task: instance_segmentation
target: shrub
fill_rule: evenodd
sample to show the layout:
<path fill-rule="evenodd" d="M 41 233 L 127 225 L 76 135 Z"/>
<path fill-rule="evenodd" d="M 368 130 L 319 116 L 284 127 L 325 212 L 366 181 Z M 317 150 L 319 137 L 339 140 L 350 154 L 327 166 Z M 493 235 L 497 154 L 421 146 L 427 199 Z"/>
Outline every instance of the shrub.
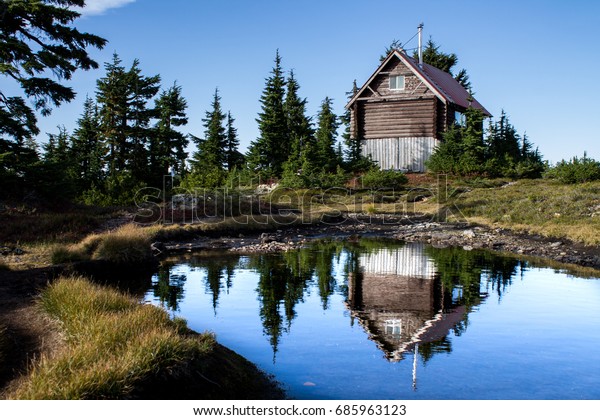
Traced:
<path fill-rule="evenodd" d="M 547 178 L 556 179 L 565 184 L 570 184 L 588 182 L 596 180 L 600 180 L 600 162 L 590 158 L 584 153 L 583 158 L 574 157 L 569 161 L 562 160 L 553 167 L 547 170 L 543 175 Z"/>
<path fill-rule="evenodd" d="M 408 182 L 407 178 L 401 171 L 387 170 L 382 170 L 378 168 L 374 168 L 365 173 L 361 178 L 362 183 L 362 187 L 373 189 L 399 189 Z"/>

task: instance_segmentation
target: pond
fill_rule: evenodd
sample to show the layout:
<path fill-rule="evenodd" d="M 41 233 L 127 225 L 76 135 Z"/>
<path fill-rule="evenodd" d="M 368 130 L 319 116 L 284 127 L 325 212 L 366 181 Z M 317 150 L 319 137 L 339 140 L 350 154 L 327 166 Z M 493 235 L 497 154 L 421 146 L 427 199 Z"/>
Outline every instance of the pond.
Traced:
<path fill-rule="evenodd" d="M 363 239 L 354 242 L 322 241 L 301 249 L 283 253 L 241 256 L 228 253 L 183 256 L 163 262 L 145 298 L 187 321 L 192 330 L 214 332 L 219 342 L 247 358 L 279 381 L 293 399 L 600 399 L 600 279 L 582 278 L 561 270 L 484 251 L 468 251 L 454 248 L 438 249 L 422 244 Z"/>

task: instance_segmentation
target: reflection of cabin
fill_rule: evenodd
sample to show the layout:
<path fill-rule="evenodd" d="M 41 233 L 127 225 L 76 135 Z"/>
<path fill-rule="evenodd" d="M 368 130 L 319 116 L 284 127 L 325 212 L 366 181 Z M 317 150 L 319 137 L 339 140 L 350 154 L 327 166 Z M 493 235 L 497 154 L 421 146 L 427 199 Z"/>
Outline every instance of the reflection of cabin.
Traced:
<path fill-rule="evenodd" d="M 401 248 L 393 250 L 381 250 L 360 256 L 360 272 L 350 277 L 349 286 L 348 303 L 353 317 L 357 318 L 366 330 L 370 337 L 381 349 L 389 360 L 401 360 L 403 354 L 412 350 L 418 343 L 431 342 L 444 338 L 450 329 L 464 318 L 465 312 L 464 307 L 454 308 L 445 308 L 443 291 L 439 279 L 436 275 L 435 263 L 425 254 L 425 245 L 417 243 L 410 243 Z"/>
<path fill-rule="evenodd" d="M 425 170 L 424 163 L 430 156 L 442 137 L 442 133 L 452 124 L 464 122 L 464 111 L 470 107 L 480 109 L 486 116 L 490 116 L 489 112 L 459 83 L 450 74 L 424 63 L 420 64 L 401 50 L 393 50 L 356 94 L 352 98 L 346 106 L 351 114 L 350 126 L 353 137 L 362 140 L 362 151 L 365 156 L 370 156 L 383 169 L 393 169 L 420 172 Z"/>

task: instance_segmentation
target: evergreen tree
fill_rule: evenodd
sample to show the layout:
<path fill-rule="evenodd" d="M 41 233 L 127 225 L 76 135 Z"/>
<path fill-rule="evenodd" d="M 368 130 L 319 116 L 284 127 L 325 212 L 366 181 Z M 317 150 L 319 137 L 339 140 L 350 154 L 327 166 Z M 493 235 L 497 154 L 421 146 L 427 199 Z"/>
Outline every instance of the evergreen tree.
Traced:
<path fill-rule="evenodd" d="M 41 178 L 37 182 L 42 194 L 51 199 L 56 200 L 62 198 L 71 198 L 75 193 L 75 173 L 74 169 L 75 163 L 71 150 L 71 143 L 69 134 L 64 126 L 58 126 L 59 131 L 58 134 L 48 134 L 48 142 L 43 146 L 44 154 L 42 164 Z"/>
<path fill-rule="evenodd" d="M 202 119 L 205 128 L 204 139 L 197 141 L 198 150 L 194 157 L 194 164 L 196 168 L 216 168 L 223 169 L 226 163 L 227 134 L 224 124 L 226 117 L 222 110 L 220 102 L 221 100 L 217 88 L 215 91 L 210 111 L 206 111 L 206 117 Z"/>
<path fill-rule="evenodd" d="M 423 49 L 423 62 L 428 64 L 450 74 L 467 90 L 471 91 L 472 87 L 467 73 L 465 69 L 461 69 L 455 76 L 452 70 L 458 62 L 458 57 L 453 53 L 445 53 L 440 51 L 440 46 L 438 45 L 430 38 Z M 414 51 L 413 58 L 418 59 L 418 51 Z"/>
<path fill-rule="evenodd" d="M 351 123 L 351 113 L 350 109 L 346 109 L 345 113 L 340 118 L 340 123 L 344 125 L 345 129 L 342 135 L 343 140 L 346 146 L 345 159 L 347 169 L 352 172 L 360 172 L 365 171 L 373 167 L 374 164 L 370 158 L 362 155 L 362 147 L 360 138 L 353 136 L 350 125 Z M 348 100 L 355 96 L 358 91 L 356 80 L 354 80 L 351 91 L 346 93 Z"/>
<path fill-rule="evenodd" d="M 184 187 L 191 188 L 201 187 L 206 188 L 215 188 L 223 184 L 226 175 L 224 168 L 227 162 L 227 133 L 224 124 L 226 117 L 222 110 L 220 102 L 221 100 L 217 88 L 215 91 L 210 111 L 206 111 L 206 117 L 202 119 L 205 129 L 204 138 L 202 139 L 195 136 L 191 136 L 198 149 L 194 154 L 191 163 L 192 172 L 185 178 Z"/>
<path fill-rule="evenodd" d="M 390 43 L 390 45 L 386 47 L 384 54 L 380 56 L 380 62 L 383 62 L 392 51 L 397 50 L 402 48 L 402 44 L 399 40 L 395 39 Z"/>
<path fill-rule="evenodd" d="M 134 60 L 130 69 L 126 71 L 115 52 L 112 62 L 105 64 L 106 76 L 97 81 L 97 101 L 100 106 L 100 127 L 102 135 L 106 141 L 109 148 L 109 159 L 108 177 L 122 176 L 124 170 L 130 174 L 134 181 L 146 181 L 149 175 L 148 170 L 149 161 L 148 150 L 150 139 L 153 133 L 149 123 L 156 111 L 148 106 L 148 102 L 156 95 L 160 88 L 160 75 L 147 77 L 142 75 L 138 59 Z"/>
<path fill-rule="evenodd" d="M 465 113 L 466 119 L 466 126 L 455 125 L 451 127 L 444 133 L 443 140 L 434 152 L 426 164 L 429 170 L 437 172 L 459 175 L 483 174 L 484 170 L 486 148 L 483 139 L 483 129 L 482 125 L 483 117 L 483 113 L 479 110 L 472 108 L 468 108 Z"/>
<path fill-rule="evenodd" d="M 79 190 L 84 191 L 94 186 L 99 187 L 104 177 L 104 169 L 107 150 L 100 133 L 100 125 L 97 107 L 92 98 L 86 97 L 83 113 L 77 122 L 77 128 L 73 131 L 71 152 L 74 163 L 74 172 L 79 184 Z"/>
<path fill-rule="evenodd" d="M 318 115 L 317 128 L 315 136 L 316 138 L 316 156 L 317 160 L 316 164 L 328 171 L 335 170 L 337 163 L 335 147 L 337 132 L 339 125 L 337 116 L 333 113 L 332 106 L 332 100 L 327 96 L 322 102 L 320 111 Z"/>
<path fill-rule="evenodd" d="M 244 162 L 244 155 L 239 152 L 239 140 L 237 134 L 237 130 L 234 126 L 235 119 L 232 116 L 230 111 L 227 115 L 226 132 L 226 160 L 227 170 L 230 171 L 237 167 L 241 167 Z"/>
<path fill-rule="evenodd" d="M 127 119 L 129 123 L 127 141 L 127 160 L 129 169 L 134 179 L 142 181 L 148 181 L 150 176 L 148 169 L 149 161 L 149 154 L 148 150 L 153 133 L 150 123 L 151 119 L 156 115 L 156 109 L 147 106 L 148 104 L 160 90 L 160 76 L 143 76 L 139 64 L 139 60 L 135 59 L 130 69 L 127 73 L 127 88 L 128 96 Z"/>
<path fill-rule="evenodd" d="M 496 159 L 498 166 L 502 166 L 512 162 L 517 162 L 520 158 L 520 137 L 517 133 L 515 128 L 509 122 L 505 112 L 502 110 L 500 118 L 497 122 L 490 122 L 488 130 L 488 135 L 486 141 L 488 159 Z"/>
<path fill-rule="evenodd" d="M 48 133 L 48 142 L 43 146 L 44 154 L 44 161 L 50 163 L 61 165 L 65 172 L 70 168 L 71 161 L 70 144 L 69 134 L 64 126 L 58 126 L 59 134 L 54 134 Z"/>
<path fill-rule="evenodd" d="M 121 60 L 115 52 L 113 55 L 112 62 L 105 63 L 106 76 L 97 80 L 97 85 L 96 100 L 99 106 L 100 129 L 102 137 L 104 138 L 108 147 L 108 175 L 114 175 L 121 171 L 125 170 L 128 152 L 127 147 L 128 123 L 127 119 L 128 103 L 127 104 L 128 93 L 127 78 L 125 69 L 121 64 Z"/>
<path fill-rule="evenodd" d="M 22 196 L 26 190 L 31 191 L 44 176 L 39 171 L 39 157 L 33 137 L 39 133 L 34 108 L 44 116 L 49 115 L 53 107 L 69 102 L 75 97 L 75 92 L 62 82 L 69 80 L 77 69 L 87 70 L 97 68 L 98 64 L 90 58 L 86 50 L 90 47 L 102 48 L 107 41 L 103 38 L 77 30 L 72 24 L 80 14 L 73 10 L 71 6 L 82 6 L 85 0 L 37 1 L 4 1 L 0 2 L 0 73 L 5 79 L 0 88 L 0 196 Z M 27 104 L 25 98 L 33 99 L 33 108 Z M 13 93 L 21 91 L 21 95 Z"/>
<path fill-rule="evenodd" d="M 281 64 L 281 58 L 277 50 L 274 67 L 271 72 L 271 76 L 266 80 L 266 85 L 260 98 L 261 110 L 257 119 L 260 133 L 259 137 L 251 144 L 248 155 L 248 161 L 252 168 L 263 172 L 271 176 L 278 176 L 282 174 L 283 163 L 287 160 L 290 149 L 290 140 L 287 125 L 287 120 L 284 108 L 285 84 Z"/>
<path fill-rule="evenodd" d="M 72 9 L 73 6 L 84 6 L 84 0 L 70 0 L 46 1 L 0 1 L 0 73 L 14 82 L 23 92 L 26 97 L 33 98 L 35 109 L 45 116 L 51 112 L 52 107 L 72 100 L 75 96 L 74 90 L 52 79 L 47 75 L 52 74 L 59 80 L 69 80 L 77 69 L 89 70 L 98 67 L 97 63 L 89 57 L 86 48 L 91 47 L 102 48 L 107 40 L 95 35 L 79 31 L 71 25 L 80 14 Z M 33 111 L 20 96 L 8 97 L 0 90 L 0 134 L 9 136 L 16 140 L 28 138 L 39 133 L 37 121 Z"/>
<path fill-rule="evenodd" d="M 302 166 L 303 157 L 302 156 L 304 150 L 309 143 L 313 141 L 314 131 L 312 128 L 310 118 L 306 116 L 306 99 L 300 99 L 298 94 L 299 86 L 292 70 L 287 81 L 287 91 L 284 105 L 284 109 L 287 121 L 287 125 L 291 147 L 289 152 L 289 156 L 284 166 L 284 171 L 286 175 L 297 174 Z"/>
<path fill-rule="evenodd" d="M 189 122 L 186 114 L 187 104 L 181 93 L 181 87 L 175 83 L 167 90 L 162 92 L 155 102 L 156 115 L 158 119 L 155 125 L 154 132 L 150 140 L 149 150 L 150 172 L 153 185 L 161 185 L 162 177 L 169 173 L 169 167 L 177 175 L 182 176 L 185 168 L 185 160 L 187 156 L 185 149 L 189 142 L 188 137 L 175 129 L 184 126 Z"/>

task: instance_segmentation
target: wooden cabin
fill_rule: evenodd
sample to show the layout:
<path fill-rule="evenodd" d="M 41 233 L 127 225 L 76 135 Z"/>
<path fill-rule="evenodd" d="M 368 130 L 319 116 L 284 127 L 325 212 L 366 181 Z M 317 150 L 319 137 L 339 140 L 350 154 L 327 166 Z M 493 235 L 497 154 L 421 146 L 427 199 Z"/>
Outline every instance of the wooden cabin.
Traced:
<path fill-rule="evenodd" d="M 454 123 L 464 123 L 464 111 L 470 107 L 480 109 L 486 117 L 491 115 L 468 91 L 449 74 L 425 63 L 421 65 L 402 50 L 394 50 L 385 59 L 367 81 L 350 100 L 346 107 L 351 113 L 350 129 L 354 138 L 361 139 L 363 155 L 370 156 L 383 169 L 392 169 L 410 172 L 425 172 L 424 164 L 441 140 L 443 133 Z"/>

